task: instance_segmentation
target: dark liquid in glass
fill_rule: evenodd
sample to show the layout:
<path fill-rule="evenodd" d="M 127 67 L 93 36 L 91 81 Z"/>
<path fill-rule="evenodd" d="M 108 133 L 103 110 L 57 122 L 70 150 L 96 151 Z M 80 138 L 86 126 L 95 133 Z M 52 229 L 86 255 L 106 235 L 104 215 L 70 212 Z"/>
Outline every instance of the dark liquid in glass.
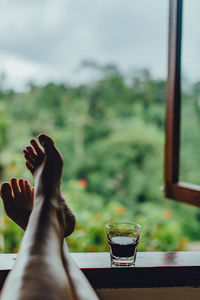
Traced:
<path fill-rule="evenodd" d="M 138 242 L 135 238 L 131 237 L 124 237 L 116 236 L 118 237 L 113 237 L 108 241 L 111 248 L 112 254 L 113 256 L 118 257 L 130 257 L 134 256 Z"/>

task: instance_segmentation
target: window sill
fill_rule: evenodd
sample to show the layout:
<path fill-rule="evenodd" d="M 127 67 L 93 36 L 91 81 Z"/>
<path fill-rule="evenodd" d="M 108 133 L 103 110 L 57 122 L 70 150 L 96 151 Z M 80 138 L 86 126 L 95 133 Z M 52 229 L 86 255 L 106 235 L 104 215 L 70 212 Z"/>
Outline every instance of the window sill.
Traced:
<path fill-rule="evenodd" d="M 135 267 L 115 267 L 111 266 L 109 254 L 105 252 L 87 253 L 70 253 L 76 263 L 82 270 L 94 288 L 123 288 L 146 287 L 163 287 L 186 286 L 200 286 L 200 254 L 199 250 L 194 252 L 138 252 Z M 16 254 L 0 254 L 0 287 L 1 287 L 9 271 L 11 270 L 16 259 Z"/>

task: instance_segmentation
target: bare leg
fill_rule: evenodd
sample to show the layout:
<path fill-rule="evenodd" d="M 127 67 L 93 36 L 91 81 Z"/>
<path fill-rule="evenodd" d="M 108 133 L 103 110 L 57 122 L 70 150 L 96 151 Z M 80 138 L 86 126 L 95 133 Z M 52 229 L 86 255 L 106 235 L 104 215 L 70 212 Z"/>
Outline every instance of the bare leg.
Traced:
<path fill-rule="evenodd" d="M 1 190 L 1 194 L 4 204 L 4 206 L 9 217 L 24 229 L 26 228 L 30 214 L 32 210 L 33 200 L 33 189 L 28 182 L 21 179 L 17 182 L 16 178 L 13 178 L 10 183 L 7 182 L 2 184 Z M 62 252 L 64 268 L 69 278 L 72 288 L 77 299 L 95 299 L 94 292 L 91 287 L 84 275 L 76 265 L 73 261 L 69 253 L 65 240 L 63 240 L 63 252 Z"/>
<path fill-rule="evenodd" d="M 22 208 L 31 207 L 32 201 L 30 197 L 26 196 L 31 194 L 30 193 L 32 189 L 30 185 L 26 182 L 21 179 L 17 183 L 21 182 L 19 185 L 13 184 L 13 180 L 11 180 L 11 184 L 5 183 L 2 185 L 1 192 L 4 203 L 5 208 L 7 213 L 10 217 L 12 219 L 23 228 L 26 228 L 27 224 L 27 220 L 30 214 L 29 210 L 24 211 L 23 210 L 24 214 L 22 218 L 22 214 L 13 214 L 16 202 L 18 207 Z M 62 255 L 64 267 L 72 288 L 75 299 L 97 299 L 97 296 L 82 272 L 80 270 L 73 261 L 70 256 L 65 241 L 63 241 L 63 248 Z M 27 160 L 26 164 L 33 175 L 37 166 L 44 158 L 44 153 L 35 140 L 32 140 L 32 144 L 33 148 L 30 146 L 26 148 L 25 152 L 25 156 Z M 70 227 L 69 225 L 67 234 L 69 234 L 69 231 L 73 229 L 75 221 L 71 213 L 67 219 L 72 223 Z M 26 185 L 26 189 L 22 188 Z M 11 191 L 11 190 L 13 190 L 13 196 Z M 22 200 L 22 203 L 19 202 Z M 9 202 L 9 205 L 6 203 Z"/>
<path fill-rule="evenodd" d="M 43 149 L 39 146 L 38 142 L 34 139 L 33 140 L 32 138 L 31 143 L 32 146 L 28 146 L 23 150 L 26 161 L 26 165 L 27 167 L 33 175 L 34 177 L 35 171 L 36 171 L 38 166 L 40 166 L 43 162 L 45 157 L 45 153 Z M 62 207 L 66 214 L 67 220 L 67 225 L 65 235 L 66 236 L 70 235 L 73 231 L 75 227 L 75 217 L 71 210 L 66 203 L 63 197 L 62 196 L 60 189 L 60 181 L 59 184 L 59 189 L 57 195 L 57 196 L 62 204 Z M 55 150 L 59 153 L 60 157 L 62 157 L 58 150 L 57 149 Z M 53 142 L 50 138 L 46 136 L 46 138 L 50 139 Z M 40 136 L 44 136 L 46 135 L 42 135 Z"/>
<path fill-rule="evenodd" d="M 97 300 L 99 299 L 94 291 L 94 290 L 90 284 L 85 276 L 77 266 L 71 257 L 69 253 L 67 245 L 64 239 L 63 244 L 63 261 L 65 268 L 66 272 L 68 275 L 69 280 L 70 280 L 73 291 L 76 298 L 74 299 L 85 300 Z"/>
<path fill-rule="evenodd" d="M 12 272 L 10 273 L 3 289 L 1 299 L 5 300 L 32 299 L 75 299 L 70 282 L 63 266 L 62 253 L 63 238 L 68 230 L 65 208 L 59 196 L 60 190 L 60 185 L 63 163 L 62 158 L 54 146 L 53 141 L 43 135 L 40 138 L 40 142 L 43 146 L 45 150 L 45 156 L 42 164 L 35 169 L 34 174 L 35 187 L 33 208 L 20 249 L 16 263 Z"/>
<path fill-rule="evenodd" d="M 97 299 L 97 297 L 88 281 L 84 275 L 77 266 L 72 259 L 69 253 L 67 245 L 65 239 L 63 242 L 63 260 L 66 272 L 73 288 L 74 294 L 76 295 L 77 299 L 85 300 L 92 299 Z M 26 149 L 24 149 L 24 154 L 26 161 L 26 165 L 29 170 L 30 170 L 33 174 L 38 164 L 40 164 L 44 157 L 44 153 L 42 148 L 40 147 L 35 139 L 31 139 L 31 146 L 26 147 Z M 69 223 L 71 223 L 71 227 L 69 229 L 69 233 L 73 232 L 75 220 L 73 218 L 73 214 L 71 214 L 69 219 Z M 69 208 L 66 209 L 69 210 Z"/>

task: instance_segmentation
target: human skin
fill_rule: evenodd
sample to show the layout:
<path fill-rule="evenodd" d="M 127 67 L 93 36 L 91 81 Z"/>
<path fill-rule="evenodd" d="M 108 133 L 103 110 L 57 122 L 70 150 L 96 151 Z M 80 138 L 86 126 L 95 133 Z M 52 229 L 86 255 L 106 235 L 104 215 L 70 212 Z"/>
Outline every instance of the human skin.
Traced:
<path fill-rule="evenodd" d="M 38 139 L 40 143 L 44 148 L 43 153 L 43 159 L 38 159 L 39 155 L 34 148 L 38 146 L 32 142 L 35 147 L 28 146 L 25 151 L 26 165 L 32 173 L 34 177 L 35 186 L 34 197 L 33 196 L 33 189 L 28 182 L 21 179 L 18 182 L 15 177 L 11 179 L 11 183 L 3 183 L 1 189 L 1 194 L 4 204 L 5 209 L 9 217 L 24 229 L 26 229 L 15 266 L 13 270 L 8 277 L 2 293 L 1 299 L 73 299 L 98 299 L 95 293 L 78 267 L 74 264 L 62 239 L 73 231 L 75 224 L 75 219 L 70 209 L 69 209 L 61 195 L 60 187 L 63 164 L 63 159 L 59 152 L 55 147 L 53 141 L 48 137 L 44 135 L 40 135 Z M 35 153 L 35 160 L 32 159 Z M 31 153 L 33 148 L 35 152 Z"/>

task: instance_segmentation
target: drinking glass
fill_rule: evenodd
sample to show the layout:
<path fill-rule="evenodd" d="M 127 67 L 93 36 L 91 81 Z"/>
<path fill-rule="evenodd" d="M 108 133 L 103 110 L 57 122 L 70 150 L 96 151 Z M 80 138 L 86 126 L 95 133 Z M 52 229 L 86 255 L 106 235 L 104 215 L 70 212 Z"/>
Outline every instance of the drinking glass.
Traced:
<path fill-rule="evenodd" d="M 110 251 L 111 263 L 112 263 L 118 266 L 130 266 L 135 264 L 137 250 L 137 246 L 139 242 L 141 230 L 141 225 L 135 223 L 127 222 L 114 222 L 106 225 L 107 236 L 109 245 L 110 247 Z"/>

